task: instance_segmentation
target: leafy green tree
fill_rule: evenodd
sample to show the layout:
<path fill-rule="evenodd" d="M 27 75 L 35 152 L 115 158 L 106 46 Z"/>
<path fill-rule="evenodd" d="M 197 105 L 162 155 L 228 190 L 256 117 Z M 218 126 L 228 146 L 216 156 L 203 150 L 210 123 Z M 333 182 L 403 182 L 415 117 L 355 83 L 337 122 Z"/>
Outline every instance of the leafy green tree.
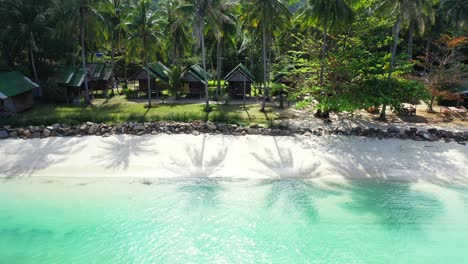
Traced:
<path fill-rule="evenodd" d="M 105 35 L 104 19 L 100 13 L 97 6 L 101 0 L 80 0 L 76 2 L 73 1 L 67 2 L 70 6 L 70 14 L 74 25 L 78 25 L 80 30 L 81 54 L 82 66 L 83 72 L 87 73 L 86 58 L 86 39 L 88 39 L 88 44 L 90 44 L 101 36 Z M 88 75 L 84 73 L 85 95 L 85 100 L 88 105 L 90 102 L 90 96 L 88 84 Z"/>
<path fill-rule="evenodd" d="M 290 25 L 290 19 L 292 15 L 286 5 L 277 0 L 255 0 L 245 4 L 245 10 L 242 18 L 246 24 L 246 27 L 254 31 L 256 34 L 261 35 L 262 43 L 263 82 L 264 90 L 261 111 L 264 112 L 267 95 L 267 91 L 270 80 L 269 79 L 270 68 L 268 64 L 268 55 L 271 54 L 271 50 L 273 38 L 273 34 L 277 31 Z"/>
<path fill-rule="evenodd" d="M 38 81 L 38 76 L 37 72 L 35 54 L 39 49 L 37 41 L 41 34 L 49 33 L 53 30 L 47 26 L 47 17 L 50 12 L 50 0 L 39 0 L 35 1 L 31 0 L 2 0 L 0 3 L 0 13 L 3 19 L 7 22 L 7 26 L 2 31 L 2 39 L 4 40 L 9 39 L 8 43 L 18 49 L 27 50 L 32 71 L 35 81 Z"/>
<path fill-rule="evenodd" d="M 392 87 L 390 86 L 395 64 L 396 53 L 399 40 L 400 31 L 403 24 L 408 24 L 412 20 L 417 20 L 421 18 L 425 15 L 426 6 L 428 2 L 425 0 L 383 0 L 379 2 L 378 11 L 391 17 L 395 17 L 395 23 L 393 31 L 393 45 L 391 49 L 391 53 L 390 60 L 388 68 L 388 75 L 387 77 L 389 85 L 389 90 Z M 380 115 L 380 119 L 386 119 L 386 111 L 387 103 L 383 102 L 382 109 Z"/>
<path fill-rule="evenodd" d="M 329 30 L 334 28 L 352 23 L 354 16 L 353 11 L 345 0 L 310 0 L 298 18 L 303 22 L 303 26 L 319 26 L 322 30 L 323 36 L 321 53 L 320 86 L 324 86 L 324 72 L 327 49 L 327 39 Z"/>
<path fill-rule="evenodd" d="M 455 28 L 456 34 L 462 34 L 467 32 L 466 25 L 468 21 L 468 0 L 441 0 L 441 9 L 445 14 L 449 21 Z M 465 32 L 459 32 L 461 27 Z"/>
<path fill-rule="evenodd" d="M 132 54 L 140 54 L 141 58 L 147 69 L 149 69 L 149 61 L 151 52 L 154 51 L 155 45 L 162 36 L 158 28 L 158 26 L 161 21 L 157 19 L 156 13 L 150 8 L 152 3 L 148 0 L 139 0 L 133 8 L 129 15 L 129 20 L 126 25 L 129 31 L 129 47 Z M 152 108 L 151 87 L 151 78 L 148 70 L 147 72 L 148 104 L 148 108 Z"/>

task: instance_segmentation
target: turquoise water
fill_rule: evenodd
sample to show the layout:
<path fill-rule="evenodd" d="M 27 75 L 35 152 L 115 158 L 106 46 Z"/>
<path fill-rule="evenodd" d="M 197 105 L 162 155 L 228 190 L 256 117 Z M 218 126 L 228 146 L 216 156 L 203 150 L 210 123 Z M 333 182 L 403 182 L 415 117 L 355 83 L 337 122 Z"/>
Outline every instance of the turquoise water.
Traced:
<path fill-rule="evenodd" d="M 238 180 L 200 179 L 139 181 L 46 179 L 13 179 L 0 181 L 0 263 L 242 263 L 468 263 L 468 189 L 425 184 L 360 180 L 329 184 L 299 180 Z"/>

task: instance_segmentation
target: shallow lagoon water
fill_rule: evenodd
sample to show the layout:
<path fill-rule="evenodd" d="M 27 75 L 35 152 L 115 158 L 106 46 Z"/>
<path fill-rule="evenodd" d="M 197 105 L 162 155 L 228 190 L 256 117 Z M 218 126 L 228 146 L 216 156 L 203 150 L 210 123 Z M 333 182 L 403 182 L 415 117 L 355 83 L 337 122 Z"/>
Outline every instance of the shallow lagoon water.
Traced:
<path fill-rule="evenodd" d="M 332 182 L 324 182 L 301 180 L 236 180 L 201 178 L 197 179 L 111 180 L 93 179 L 27 178 L 0 181 L 0 263 L 217 263 L 468 263 L 468 188 L 418 183 L 369 180 L 364 179 Z"/>

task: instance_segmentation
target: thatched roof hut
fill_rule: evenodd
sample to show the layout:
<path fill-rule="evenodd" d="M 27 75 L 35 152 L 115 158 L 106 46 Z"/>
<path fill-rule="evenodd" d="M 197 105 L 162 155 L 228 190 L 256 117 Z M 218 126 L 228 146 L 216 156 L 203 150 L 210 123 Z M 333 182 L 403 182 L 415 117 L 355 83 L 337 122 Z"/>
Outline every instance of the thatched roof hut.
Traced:
<path fill-rule="evenodd" d="M 237 66 L 230 72 L 226 75 L 224 79 L 227 83 L 228 92 L 230 97 L 235 97 L 242 96 L 245 94 L 251 96 L 251 87 L 255 77 L 242 63 Z"/>
<path fill-rule="evenodd" d="M 40 86 L 33 82 L 28 78 L 19 72 L 13 71 L 14 72 L 0 73 L 0 108 L 7 111 L 16 113 L 25 111 L 33 106 L 33 89 L 37 88 Z"/>

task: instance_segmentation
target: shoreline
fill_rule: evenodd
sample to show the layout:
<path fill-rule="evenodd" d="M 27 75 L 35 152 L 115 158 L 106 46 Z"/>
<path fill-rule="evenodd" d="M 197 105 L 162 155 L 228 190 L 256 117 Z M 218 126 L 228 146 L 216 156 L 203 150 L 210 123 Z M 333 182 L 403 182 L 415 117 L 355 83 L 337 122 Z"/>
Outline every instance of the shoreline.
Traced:
<path fill-rule="evenodd" d="M 292 136 L 273 136 L 250 135 L 242 136 L 202 134 L 198 136 L 179 134 L 175 135 L 160 134 L 139 136 L 131 135 L 117 135 L 110 137 L 52 137 L 43 139 L 17 140 L 9 139 L 1 141 L 0 152 L 3 158 L 0 162 L 0 178 L 50 177 L 71 178 L 97 178 L 170 179 L 185 178 L 268 179 L 294 179 L 317 180 L 369 178 L 375 179 L 457 184 L 468 185 L 468 156 L 466 147 L 459 144 L 439 142 L 407 141 L 396 139 L 379 140 L 375 138 L 329 135 L 314 137 L 296 135 Z"/>

